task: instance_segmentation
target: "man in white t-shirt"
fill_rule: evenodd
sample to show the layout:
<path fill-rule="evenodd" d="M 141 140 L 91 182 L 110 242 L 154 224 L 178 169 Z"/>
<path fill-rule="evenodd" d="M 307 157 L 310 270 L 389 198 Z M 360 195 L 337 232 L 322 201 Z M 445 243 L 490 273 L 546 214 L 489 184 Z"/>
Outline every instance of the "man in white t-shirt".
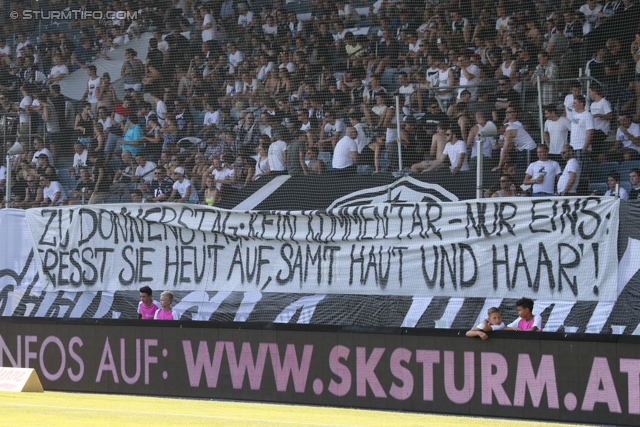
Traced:
<path fill-rule="evenodd" d="M 576 195 L 580 179 L 581 167 L 578 161 L 574 157 L 574 151 L 572 145 L 567 144 L 562 147 L 561 152 L 562 157 L 566 162 L 565 167 L 558 181 L 557 187 L 557 191 L 560 196 L 569 196 Z"/>
<path fill-rule="evenodd" d="M 579 95 L 574 98 L 574 113 L 571 125 L 570 144 L 574 149 L 576 157 L 581 164 L 583 172 L 589 162 L 589 153 L 594 132 L 594 122 L 593 117 L 590 112 L 585 110 L 586 101 L 584 95 Z"/>
<path fill-rule="evenodd" d="M 320 130 L 320 134 L 318 143 L 321 144 L 331 145 L 332 149 L 333 149 L 344 134 L 346 127 L 345 123 L 341 119 L 336 119 L 334 113 L 328 110 L 325 114 L 325 118 L 322 126 Z"/>
<path fill-rule="evenodd" d="M 286 165 L 286 155 L 287 143 L 281 139 L 279 139 L 269 145 L 268 154 L 268 160 L 271 174 L 286 174 L 287 170 Z M 287 133 L 283 130 L 280 135 L 282 139 L 288 139 L 288 135 L 282 135 Z"/>
<path fill-rule="evenodd" d="M 253 17 L 254 15 L 252 11 L 249 11 L 247 5 L 244 3 L 240 3 L 238 6 L 238 10 L 239 14 L 237 23 L 240 28 L 239 31 L 242 34 L 243 30 L 253 25 Z"/>
<path fill-rule="evenodd" d="M 87 65 L 87 72 L 89 79 L 87 83 L 85 92 L 81 100 L 91 103 L 91 110 L 94 115 L 97 115 L 98 100 L 97 95 L 97 90 L 100 85 L 100 78 L 97 74 L 97 69 L 95 65 Z"/>
<path fill-rule="evenodd" d="M 168 200 L 169 202 L 186 203 L 197 203 L 199 199 L 197 191 L 192 186 L 190 181 L 184 176 L 185 172 L 183 167 L 176 167 L 174 171 L 174 177 L 175 181 L 173 185 L 173 190 L 171 195 Z"/>
<path fill-rule="evenodd" d="M 51 179 L 48 175 L 45 174 L 40 177 L 40 185 L 43 189 L 43 200 L 41 203 L 41 207 L 50 207 L 59 206 L 67 198 L 65 192 L 60 183 Z"/>
<path fill-rule="evenodd" d="M 335 147 L 332 162 L 332 166 L 334 170 L 341 174 L 355 174 L 357 171 L 358 147 L 356 140 L 357 136 L 357 131 L 355 127 L 347 127 L 346 129 L 345 136 L 338 141 Z"/>
<path fill-rule="evenodd" d="M 229 74 L 233 74 L 236 67 L 237 67 L 243 62 L 244 58 L 243 53 L 239 50 L 237 48 L 234 43 L 228 41 L 227 46 L 228 58 L 230 67 L 229 68 Z"/>
<path fill-rule="evenodd" d="M 476 65 L 470 62 L 470 53 L 465 53 L 458 56 L 457 66 L 461 73 L 459 81 L 460 86 L 466 86 L 466 88 L 471 94 L 471 101 L 477 101 L 477 92 L 480 81 L 480 68 Z M 458 99 L 460 99 L 461 90 L 458 94 Z"/>
<path fill-rule="evenodd" d="M 568 134 L 571 128 L 571 124 L 567 117 L 557 115 L 557 107 L 553 104 L 549 104 L 544 107 L 545 118 L 547 119 L 544 124 L 544 140 L 549 149 L 550 156 L 554 161 L 560 158 L 562 147 L 568 143 Z"/>
<path fill-rule="evenodd" d="M 622 113 L 619 117 L 619 121 L 620 125 L 617 130 L 616 135 L 616 142 L 614 147 L 614 151 L 620 151 L 626 148 L 630 148 L 640 153 L 640 125 L 632 122 L 631 117 L 628 113 Z"/>
<path fill-rule="evenodd" d="M 55 65 L 51 69 L 49 75 L 47 79 L 47 84 L 52 84 L 57 82 L 66 77 L 69 73 L 69 69 L 64 63 L 60 55 L 56 55 L 53 59 Z"/>
<path fill-rule="evenodd" d="M 498 7 L 497 10 L 498 18 L 496 22 L 495 28 L 498 32 L 500 34 L 504 33 L 508 28 L 508 24 L 510 19 L 511 18 L 507 15 L 506 10 L 504 7 Z"/>
<path fill-rule="evenodd" d="M 277 35 L 277 30 L 278 28 L 272 15 L 268 15 L 266 19 L 266 23 L 262 25 L 263 33 L 266 35 Z"/>
<path fill-rule="evenodd" d="M 564 103 L 564 114 L 570 122 L 572 121 L 574 112 L 573 107 L 573 102 L 575 97 L 581 94 L 582 86 L 581 82 L 577 81 L 577 82 L 571 82 L 570 93 L 565 96 Z M 585 106 L 585 109 L 589 109 L 588 100 Z"/>
<path fill-rule="evenodd" d="M 136 181 L 139 182 L 143 181 L 149 183 L 153 179 L 153 175 L 152 171 L 156 169 L 156 164 L 150 161 L 146 161 L 144 154 L 139 153 L 135 155 L 135 160 L 138 166 L 137 166 L 134 177 L 132 177 L 132 181 Z"/>
<path fill-rule="evenodd" d="M 556 161 L 549 160 L 549 149 L 547 145 L 542 145 L 537 148 L 538 160 L 530 164 L 526 171 L 525 177 L 522 184 L 533 186 L 533 197 L 544 197 L 554 195 L 555 191 L 555 185 L 558 178 L 562 172 L 559 165 Z"/>
<path fill-rule="evenodd" d="M 432 163 L 430 167 L 422 171 L 423 173 L 432 171 L 436 169 L 446 160 L 449 160 L 451 172 L 454 175 L 460 172 L 470 171 L 467 156 L 467 150 L 465 142 L 462 139 L 461 133 L 458 127 L 455 127 L 450 127 L 445 134 L 447 143 L 446 144 L 443 151 L 443 155 Z"/>
<path fill-rule="evenodd" d="M 31 161 L 33 166 L 37 166 L 37 160 L 40 154 L 46 154 L 48 157 L 50 166 L 54 166 L 53 156 L 50 150 L 46 148 L 43 139 L 39 137 L 34 137 L 33 140 L 34 149 L 36 150 Z"/>
<path fill-rule="evenodd" d="M 589 96 L 591 100 L 590 111 L 594 121 L 594 134 L 592 140 L 592 155 L 599 157 L 599 161 L 605 161 L 604 154 L 609 150 L 605 141 L 610 131 L 611 121 L 613 118 L 613 111 L 610 103 L 604 96 L 603 87 L 596 83 L 592 83 L 589 92 Z"/>
<path fill-rule="evenodd" d="M 535 152 L 537 145 L 531 136 L 524 128 L 523 124 L 517 120 L 519 111 L 516 106 L 510 105 L 505 111 L 506 120 L 508 121 L 505 133 L 504 145 L 501 151 L 499 165 L 491 170 L 496 171 L 500 171 L 505 163 L 508 163 L 511 155 L 511 151 L 515 149 L 517 154 L 516 159 L 516 169 L 525 170 L 527 166 L 527 156 L 531 159 L 535 158 Z M 526 153 L 530 153 L 529 157 Z"/>
<path fill-rule="evenodd" d="M 404 99 L 404 106 L 403 111 L 404 115 L 410 114 L 410 111 L 407 111 L 406 108 L 410 109 L 411 107 L 412 96 L 415 91 L 415 87 L 411 82 L 406 72 L 401 72 L 398 74 L 398 78 L 401 85 L 397 90 L 397 94 L 403 95 Z"/>
<path fill-rule="evenodd" d="M 87 159 L 88 155 L 88 151 L 81 142 L 77 141 L 74 144 L 74 154 L 73 165 L 68 168 L 69 173 L 77 179 L 81 176 L 79 172 L 81 167 L 86 166 Z"/>

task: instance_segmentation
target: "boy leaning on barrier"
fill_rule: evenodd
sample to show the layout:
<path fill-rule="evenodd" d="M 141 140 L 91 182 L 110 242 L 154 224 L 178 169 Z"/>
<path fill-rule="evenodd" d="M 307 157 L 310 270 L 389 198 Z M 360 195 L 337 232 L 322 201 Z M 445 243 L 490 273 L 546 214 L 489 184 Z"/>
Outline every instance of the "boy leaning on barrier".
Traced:
<path fill-rule="evenodd" d="M 466 335 L 468 337 L 474 337 L 478 336 L 484 340 L 489 338 L 487 332 L 504 329 L 506 325 L 502 321 L 501 315 L 501 311 L 496 307 L 492 307 L 488 309 L 488 316 L 485 320 L 484 318 L 481 323 L 467 332 Z"/>

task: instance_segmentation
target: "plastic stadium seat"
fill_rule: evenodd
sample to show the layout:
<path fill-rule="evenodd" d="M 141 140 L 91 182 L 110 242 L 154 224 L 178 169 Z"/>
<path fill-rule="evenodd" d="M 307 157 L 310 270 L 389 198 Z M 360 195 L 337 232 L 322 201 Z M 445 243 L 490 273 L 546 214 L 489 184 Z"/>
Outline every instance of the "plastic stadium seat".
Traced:
<path fill-rule="evenodd" d="M 612 171 L 617 171 L 620 165 L 616 162 L 603 162 L 598 165 L 595 174 L 593 178 L 593 182 L 599 182 L 606 183 L 608 174 Z"/>
<path fill-rule="evenodd" d="M 620 164 L 620 168 L 623 169 L 627 169 L 640 168 L 640 160 L 636 160 L 632 161 L 624 161 Z"/>
<path fill-rule="evenodd" d="M 621 167 L 617 169 L 617 171 L 620 175 L 621 182 L 622 181 L 628 181 L 629 179 L 630 169 Z"/>
<path fill-rule="evenodd" d="M 591 193 L 595 193 L 594 192 L 598 195 L 604 195 L 604 194 L 609 188 L 607 184 L 605 183 L 592 183 L 589 185 L 589 189 Z"/>
<path fill-rule="evenodd" d="M 120 203 L 120 196 L 117 194 L 110 194 L 106 200 L 105 204 L 106 203 Z"/>
<path fill-rule="evenodd" d="M 630 182 L 625 180 L 621 180 L 620 185 L 620 187 L 624 188 L 628 192 L 630 191 L 632 187 Z"/>

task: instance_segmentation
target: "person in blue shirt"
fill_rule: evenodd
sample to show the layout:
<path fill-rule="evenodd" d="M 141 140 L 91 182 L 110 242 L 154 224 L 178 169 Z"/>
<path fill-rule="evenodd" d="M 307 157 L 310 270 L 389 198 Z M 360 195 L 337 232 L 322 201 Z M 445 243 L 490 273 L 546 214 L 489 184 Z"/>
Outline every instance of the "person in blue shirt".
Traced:
<path fill-rule="evenodd" d="M 127 123 L 125 127 L 123 137 L 120 141 L 122 147 L 122 151 L 130 151 L 133 157 L 143 150 L 144 144 L 141 140 L 143 133 L 142 127 L 138 124 L 138 118 L 136 115 L 132 115 L 127 119 Z"/>
<path fill-rule="evenodd" d="M 71 56 L 72 72 L 77 70 L 81 68 L 87 68 L 87 67 L 91 61 L 98 57 L 106 59 L 110 59 L 108 56 L 100 52 L 96 51 L 91 48 L 91 39 L 87 38 L 82 38 L 80 45 L 75 48 Z"/>

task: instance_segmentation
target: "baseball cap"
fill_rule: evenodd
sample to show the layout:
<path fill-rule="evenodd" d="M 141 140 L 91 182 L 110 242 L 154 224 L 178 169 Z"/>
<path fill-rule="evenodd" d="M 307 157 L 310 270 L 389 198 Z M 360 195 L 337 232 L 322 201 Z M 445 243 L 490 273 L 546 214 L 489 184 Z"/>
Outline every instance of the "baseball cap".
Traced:
<path fill-rule="evenodd" d="M 184 168 L 182 167 L 176 167 L 174 171 L 176 173 L 178 173 L 184 175 Z"/>

